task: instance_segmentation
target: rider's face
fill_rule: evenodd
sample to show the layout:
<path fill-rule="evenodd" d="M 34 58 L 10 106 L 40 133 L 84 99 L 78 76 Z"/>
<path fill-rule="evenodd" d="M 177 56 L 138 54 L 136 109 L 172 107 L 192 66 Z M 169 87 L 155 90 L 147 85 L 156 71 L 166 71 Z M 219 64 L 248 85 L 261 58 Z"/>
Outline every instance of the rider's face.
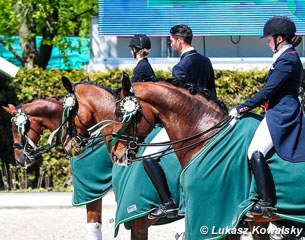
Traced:
<path fill-rule="evenodd" d="M 275 45 L 273 36 L 269 36 L 268 38 L 267 36 L 267 44 L 271 49 L 274 53 Z"/>
<path fill-rule="evenodd" d="M 179 38 L 178 38 L 171 34 L 170 37 L 171 45 L 176 51 L 181 52 L 182 46 L 182 40 Z"/>
<path fill-rule="evenodd" d="M 275 44 L 276 46 L 275 40 L 273 36 L 269 36 L 267 39 L 267 44 L 271 49 L 274 53 L 275 51 Z M 277 36 L 276 38 L 276 42 L 279 43 L 281 43 L 277 46 L 277 50 L 278 50 L 286 43 L 282 37 L 283 36 Z"/>

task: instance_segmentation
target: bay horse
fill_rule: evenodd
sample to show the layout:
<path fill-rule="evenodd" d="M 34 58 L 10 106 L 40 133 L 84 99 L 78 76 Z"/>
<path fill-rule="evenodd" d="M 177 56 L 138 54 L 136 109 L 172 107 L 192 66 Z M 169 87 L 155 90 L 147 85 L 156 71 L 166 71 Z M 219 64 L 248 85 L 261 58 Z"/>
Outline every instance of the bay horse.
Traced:
<path fill-rule="evenodd" d="M 125 109 L 123 105 L 130 106 L 137 106 L 137 110 L 133 113 L 137 121 L 135 125 L 131 120 L 131 124 L 125 128 L 124 133 L 139 137 L 143 137 L 151 131 L 151 126 L 156 123 L 161 123 L 167 132 L 180 163 L 183 169 L 183 173 L 180 177 L 180 181 L 184 190 L 186 205 L 186 212 L 185 217 L 186 227 L 186 239 L 208 239 L 233 237 L 234 231 L 210 233 L 217 234 L 210 238 L 205 238 L 206 230 L 198 218 L 201 209 L 206 203 L 212 204 L 223 203 L 213 196 L 211 190 L 219 180 L 216 175 L 209 187 L 205 187 L 207 195 L 206 199 L 213 199 L 199 203 L 192 209 L 194 203 L 199 196 L 195 194 L 192 199 L 189 193 L 196 186 L 203 187 L 205 182 L 196 182 L 200 177 L 197 179 L 195 175 L 186 176 L 185 172 L 189 171 L 200 156 L 206 156 L 207 152 L 211 155 L 214 142 L 221 143 L 220 139 L 228 132 L 233 131 L 235 119 L 229 122 L 227 110 L 220 103 L 197 94 L 193 95 L 186 89 L 174 86 L 173 84 L 162 82 L 148 82 L 131 84 L 128 76 L 124 76 L 122 82 L 122 89 L 117 100 L 118 103 L 122 102 L 125 104 L 118 104 L 116 112 L 118 119 L 127 112 L 132 112 L 129 107 Z M 240 155 L 234 155 L 235 159 L 242 159 L 240 162 L 245 169 L 243 173 L 232 167 L 234 170 L 230 177 L 233 179 L 240 174 L 243 178 L 239 179 L 245 182 L 249 185 L 253 186 L 253 181 L 251 181 L 246 150 L 250 140 L 247 139 L 248 142 L 243 143 L 245 137 L 241 134 L 239 143 L 242 145 L 238 145 L 238 141 L 234 140 L 235 145 L 239 146 Z M 269 222 L 280 221 L 286 215 L 278 213 L 273 215 L 271 219 L 266 219 L 259 216 L 251 216 L 251 222 L 248 222 L 252 235 L 253 239 L 269 239 L 265 232 L 253 231 L 258 226 L 265 230 Z M 128 151 L 128 146 L 123 142 L 119 141 L 112 143 L 110 137 L 105 144 L 111 143 L 111 148 L 108 149 L 113 158 L 119 163 L 126 161 L 126 156 L 125 152 Z M 244 206 L 237 219 L 230 219 L 231 229 L 235 229 L 248 211 L 251 209 L 253 202 L 249 200 L 242 202 Z M 211 161 L 211 168 L 207 174 L 202 174 L 208 179 L 218 165 L 225 164 L 229 166 L 234 166 L 234 161 L 229 163 L 223 160 L 222 163 Z M 254 132 L 260 119 L 257 115 L 248 117 L 253 120 L 254 125 L 246 131 L 254 133 Z M 226 186 L 238 197 L 243 194 L 234 188 L 230 187 L 231 182 L 219 187 L 223 190 Z M 293 181 L 298 180 L 304 183 L 303 172 L 295 177 Z M 250 187 L 246 186 L 244 193 L 246 199 L 250 195 L 249 191 Z M 293 166 L 294 172 L 297 172 L 299 168 L 297 165 L 290 165 L 285 161 L 281 161 L 289 165 L 289 168 Z M 304 227 L 304 220 L 296 217 L 288 219 L 298 222 L 302 222 Z M 232 209 L 223 209 L 225 214 L 235 211 L 233 205 Z M 215 215 L 209 210 L 203 211 L 202 214 Z M 223 157 L 225 158 L 232 154 L 228 149 Z M 225 196 L 222 199 L 224 203 L 232 199 Z M 191 217 L 192 213 L 198 216 L 193 219 Z M 223 144 L 222 149 L 226 149 L 227 145 Z M 149 122 L 150 124 L 143 125 L 142 122 Z M 114 129 L 114 132 L 120 132 L 119 129 Z M 301 199 L 299 205 L 305 202 Z M 212 156 L 217 159 L 219 157 L 214 155 Z M 139 115 L 143 117 L 139 121 Z M 279 208 L 283 207 L 280 202 Z M 202 159 L 201 165 L 205 162 Z M 224 192 L 217 189 L 217 192 Z"/>
<path fill-rule="evenodd" d="M 83 82 L 72 86 L 68 79 L 63 78 L 64 85 L 69 93 L 74 92 L 77 100 L 77 111 L 75 115 L 73 123 L 75 124 L 76 132 L 80 134 L 88 134 L 88 128 L 104 120 L 114 119 L 115 99 L 114 92 L 110 89 L 105 87 Z M 27 136 L 32 139 L 34 143 L 38 142 L 40 135 L 40 130 L 38 127 L 50 129 L 52 131 L 59 126 L 63 110 L 62 101 L 53 101 L 47 102 L 43 100 L 37 100 L 30 103 L 22 105 L 21 110 L 28 115 L 30 126 L 27 130 Z M 131 232 L 131 239 L 136 240 L 143 240 L 148 239 L 148 227 L 156 223 L 158 219 L 148 219 L 147 215 L 130 220 Z M 97 201 L 90 204 L 91 208 L 87 212 L 87 218 L 94 219 L 98 222 L 100 221 L 101 205 L 101 201 Z M 21 149 L 15 148 L 15 156 L 17 161 L 24 165 L 29 165 Z M 22 145 L 22 140 L 19 133 L 16 131 L 16 127 L 13 123 L 14 139 L 15 144 L 19 144 Z M 18 112 L 14 106 L 11 105 L 3 108 L 13 116 Z M 104 131 L 109 131 L 113 129 L 110 125 L 109 128 L 105 127 Z M 40 103 L 34 106 L 35 101 Z M 36 108 L 38 112 L 34 112 Z"/>
<path fill-rule="evenodd" d="M 22 104 L 18 108 L 11 104 L 8 104 L 8 107 L 2 106 L 13 118 L 11 128 L 12 128 L 14 145 L 14 154 L 15 160 L 21 167 L 30 167 L 34 161 L 34 157 L 32 157 L 30 151 L 34 149 L 23 148 L 30 142 L 29 148 L 33 147 L 30 145 L 37 145 L 44 130 L 47 129 L 53 132 L 60 126 L 63 110 L 63 100 L 55 97 L 47 97 L 45 98 L 36 99 L 30 102 Z M 102 208 L 102 198 L 105 193 L 103 192 L 97 199 L 91 201 L 86 204 L 87 221 L 88 225 L 93 224 L 97 226 L 101 224 Z M 101 234 L 97 231 L 93 234 L 88 227 L 88 239 L 93 239 L 89 237 L 89 235 L 93 236 L 95 240 L 101 239 Z M 51 147 L 46 145 L 46 149 L 40 148 L 45 152 L 51 149 L 54 145 Z M 17 128 L 18 125 L 23 128 L 24 135 L 21 134 L 20 129 Z M 63 144 L 59 142 L 56 145 Z M 19 123 L 15 124 L 17 120 Z"/>

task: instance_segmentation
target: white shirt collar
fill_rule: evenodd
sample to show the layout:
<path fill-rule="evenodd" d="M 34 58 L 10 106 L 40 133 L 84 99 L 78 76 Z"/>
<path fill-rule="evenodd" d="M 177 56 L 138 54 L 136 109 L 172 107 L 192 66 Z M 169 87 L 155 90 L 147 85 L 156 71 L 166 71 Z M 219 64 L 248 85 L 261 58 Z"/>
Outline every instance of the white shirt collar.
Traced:
<path fill-rule="evenodd" d="M 287 44 L 283 46 L 282 47 L 282 48 L 277 51 L 273 56 L 273 63 L 281 56 L 283 52 L 287 50 L 288 48 L 292 48 L 293 47 L 292 44 Z"/>
<path fill-rule="evenodd" d="M 181 51 L 181 55 L 182 55 L 187 52 L 194 50 L 194 47 L 190 47 L 188 48 L 182 52 Z"/>

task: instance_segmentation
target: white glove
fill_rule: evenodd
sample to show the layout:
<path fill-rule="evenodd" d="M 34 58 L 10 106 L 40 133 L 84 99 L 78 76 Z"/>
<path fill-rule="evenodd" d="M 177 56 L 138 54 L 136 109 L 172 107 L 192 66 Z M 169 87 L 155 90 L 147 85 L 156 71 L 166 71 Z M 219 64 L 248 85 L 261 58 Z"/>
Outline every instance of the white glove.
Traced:
<path fill-rule="evenodd" d="M 239 113 L 238 113 L 236 108 L 235 108 L 231 109 L 231 111 L 229 112 L 229 116 L 236 118 L 238 118 L 240 116 Z"/>

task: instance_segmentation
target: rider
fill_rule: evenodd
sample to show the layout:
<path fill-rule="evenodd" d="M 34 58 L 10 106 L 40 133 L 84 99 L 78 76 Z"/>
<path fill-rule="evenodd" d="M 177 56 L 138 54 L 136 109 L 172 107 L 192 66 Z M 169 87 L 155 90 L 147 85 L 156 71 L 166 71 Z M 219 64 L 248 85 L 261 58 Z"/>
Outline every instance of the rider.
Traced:
<path fill-rule="evenodd" d="M 151 155 L 146 160 L 142 160 L 144 168 L 154 186 L 157 191 L 162 202 L 158 209 L 150 213 L 150 218 L 158 218 L 163 217 L 174 218 L 177 216 L 178 208 L 175 203 L 170 192 L 165 173 L 159 163 L 160 155 L 160 151 L 167 149 L 169 147 L 159 147 L 147 147 L 144 151 L 142 156 L 144 156 Z M 132 55 L 139 61 L 133 71 L 132 83 L 138 82 L 151 81 L 155 76 L 154 72 L 147 58 L 151 47 L 151 43 L 149 38 L 143 34 L 136 34 L 131 40 L 129 46 L 131 50 Z M 155 137 L 150 143 L 169 141 L 167 134 L 162 134 L 166 130 L 163 128 Z M 155 155 L 150 154 L 159 153 L 159 154 Z M 167 136 L 163 139 L 163 135 Z"/>
<path fill-rule="evenodd" d="M 177 82 L 192 84 L 195 89 L 201 88 L 205 88 L 210 90 L 212 97 L 216 98 L 216 91 L 214 75 L 214 71 L 211 62 L 209 58 L 198 53 L 192 46 L 192 42 L 193 34 L 191 29 L 188 25 L 180 24 L 179 25 L 173 26 L 170 30 L 170 34 L 171 46 L 177 51 L 181 53 L 181 57 L 179 62 L 173 67 L 172 72 L 172 76 Z"/>
<path fill-rule="evenodd" d="M 265 218 L 271 218 L 276 202 L 275 188 L 272 175 L 265 157 L 271 148 L 274 147 L 279 156 L 288 161 L 293 162 L 305 161 L 305 149 L 303 145 L 305 141 L 305 121 L 298 97 L 299 89 L 303 75 L 303 67 L 298 54 L 294 48 L 301 42 L 301 38 L 295 35 L 296 29 L 294 22 L 289 18 L 285 16 L 274 16 L 267 21 L 264 26 L 262 38 L 267 38 L 268 44 L 273 52 L 273 63 L 266 78 L 266 84 L 258 93 L 237 107 L 231 110 L 230 115 L 235 117 L 265 103 L 266 111 L 265 116 L 259 125 L 255 133 L 248 149 L 248 156 L 256 182 L 259 200 L 254 205 L 250 211 L 250 215 L 261 215 Z"/>
<path fill-rule="evenodd" d="M 151 66 L 149 62 L 147 57 L 150 53 L 151 45 L 150 39 L 144 34 L 136 34 L 130 41 L 129 47 L 131 48 L 131 52 L 134 58 L 137 59 L 137 64 L 133 71 L 133 75 L 131 80 L 133 82 L 131 83 L 138 82 L 150 81 L 155 75 L 154 71 Z"/>
<path fill-rule="evenodd" d="M 189 27 L 183 24 L 179 24 L 171 28 L 170 33 L 170 38 L 172 43 L 172 47 L 181 53 L 181 59 L 179 63 L 173 67 L 172 76 L 179 85 L 188 84 L 192 84 L 195 89 L 200 88 L 206 88 L 211 91 L 211 96 L 216 98 L 216 93 L 214 75 L 214 71 L 209 58 L 203 56 L 196 51 L 191 45 L 193 36 L 192 31 Z M 145 149 L 143 156 L 150 155 L 149 160 L 143 161 L 145 168 L 153 182 L 161 198 L 162 203 L 157 209 L 150 213 L 150 217 L 159 218 L 163 217 L 172 218 L 176 217 L 178 209 L 169 190 L 165 175 L 160 165 L 156 163 L 160 157 L 162 151 L 164 151 L 169 147 L 165 146 L 160 146 L 158 147 L 149 147 Z M 150 143 L 157 143 L 170 141 L 170 140 L 166 131 L 163 127 L 162 129 L 154 138 Z"/>

